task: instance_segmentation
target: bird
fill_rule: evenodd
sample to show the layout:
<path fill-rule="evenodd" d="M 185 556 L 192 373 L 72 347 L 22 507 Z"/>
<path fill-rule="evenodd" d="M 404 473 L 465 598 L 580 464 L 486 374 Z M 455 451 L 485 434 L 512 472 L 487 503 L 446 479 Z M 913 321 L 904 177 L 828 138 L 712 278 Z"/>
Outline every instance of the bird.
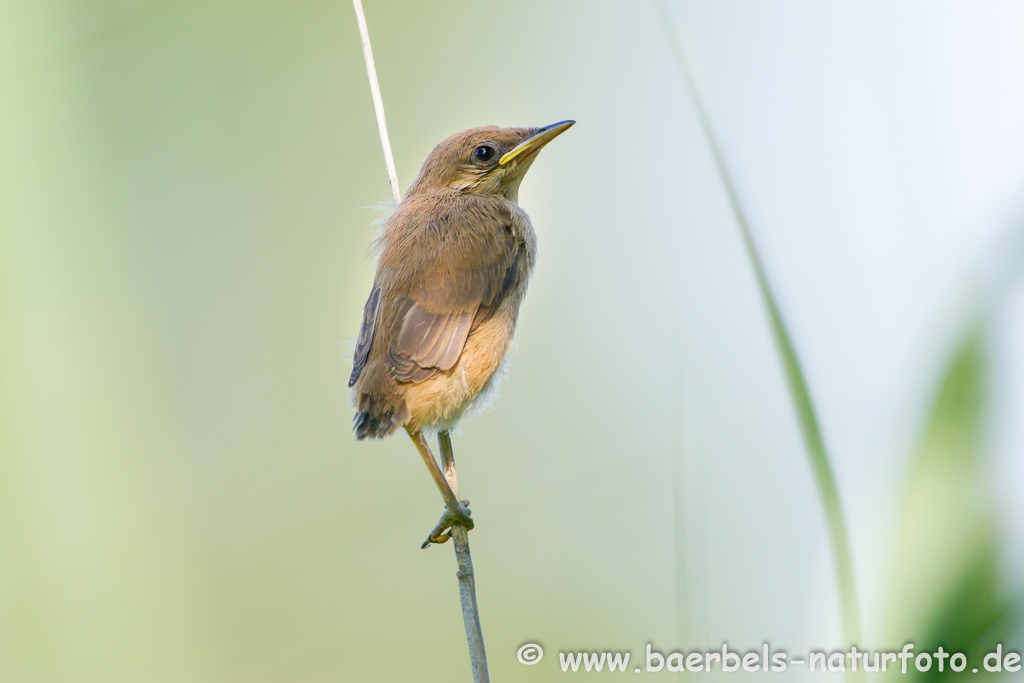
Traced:
<path fill-rule="evenodd" d="M 449 433 L 462 417 L 485 404 L 501 372 L 536 259 L 537 239 L 528 215 L 518 204 L 519 187 L 540 149 L 576 123 L 570 119 L 542 127 L 505 128 L 490 125 L 461 131 L 442 141 L 430 152 L 405 196 L 382 227 L 374 249 L 378 256 L 376 271 L 356 341 L 349 384 L 354 410 L 354 431 L 357 439 L 382 439 L 403 428 L 412 439 L 446 502 L 446 512 L 423 546 L 448 540 L 447 529 L 456 524 L 473 529 L 467 501 L 460 501 L 431 454 L 423 432 L 437 431 L 443 455 L 451 453 Z"/>

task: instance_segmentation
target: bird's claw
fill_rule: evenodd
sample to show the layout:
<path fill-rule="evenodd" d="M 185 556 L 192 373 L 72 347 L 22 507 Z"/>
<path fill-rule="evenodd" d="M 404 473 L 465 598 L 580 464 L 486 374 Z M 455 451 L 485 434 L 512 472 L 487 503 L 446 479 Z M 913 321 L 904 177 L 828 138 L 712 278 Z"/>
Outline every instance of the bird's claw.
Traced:
<path fill-rule="evenodd" d="M 474 528 L 474 523 L 471 517 L 468 500 L 462 500 L 460 506 L 454 513 L 446 508 L 441 518 L 420 547 L 424 549 L 433 544 L 442 544 L 448 541 L 451 537 L 450 529 L 454 526 L 461 526 L 469 530 Z"/>

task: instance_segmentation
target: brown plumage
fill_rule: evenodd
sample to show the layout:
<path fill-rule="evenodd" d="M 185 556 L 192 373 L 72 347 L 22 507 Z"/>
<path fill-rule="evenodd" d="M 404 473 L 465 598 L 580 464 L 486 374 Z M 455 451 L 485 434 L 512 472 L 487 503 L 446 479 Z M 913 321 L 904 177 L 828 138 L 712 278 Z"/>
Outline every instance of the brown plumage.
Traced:
<path fill-rule="evenodd" d="M 356 409 L 355 430 L 358 438 L 383 438 L 402 425 L 413 435 L 425 428 L 449 429 L 486 393 L 501 365 L 514 334 L 518 313 L 535 260 L 536 238 L 527 214 L 517 204 L 519 186 L 537 151 L 574 123 L 568 121 L 541 128 L 482 127 L 460 132 L 443 141 L 431 152 L 406 196 L 384 226 L 377 243 L 379 260 L 372 290 L 365 306 L 349 384 Z"/>

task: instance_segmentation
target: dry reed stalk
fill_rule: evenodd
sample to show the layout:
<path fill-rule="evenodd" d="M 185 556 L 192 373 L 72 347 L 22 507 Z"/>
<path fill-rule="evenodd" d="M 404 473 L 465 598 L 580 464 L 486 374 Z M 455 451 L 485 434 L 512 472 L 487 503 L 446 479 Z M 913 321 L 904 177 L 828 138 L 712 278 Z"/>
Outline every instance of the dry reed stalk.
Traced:
<path fill-rule="evenodd" d="M 455 524 L 450 530 L 457 561 L 460 598 L 469 650 L 474 683 L 489 683 L 489 678 L 486 661 L 486 656 L 475 592 L 475 577 L 468 540 L 468 529 Z M 401 200 L 395 165 L 387 129 L 383 104 L 371 47 L 370 39 L 361 0 L 352 0 L 360 32 L 363 50 L 392 196 L 396 207 Z M 459 495 L 457 476 L 450 437 L 448 431 L 440 431 L 439 440 L 442 456 L 442 466 L 447 480 L 458 501 Z"/>

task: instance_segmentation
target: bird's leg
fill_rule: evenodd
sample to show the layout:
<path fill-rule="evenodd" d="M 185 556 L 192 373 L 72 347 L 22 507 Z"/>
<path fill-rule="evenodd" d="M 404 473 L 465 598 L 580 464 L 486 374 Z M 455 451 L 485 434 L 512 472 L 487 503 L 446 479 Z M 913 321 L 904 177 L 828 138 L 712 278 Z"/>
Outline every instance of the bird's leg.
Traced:
<path fill-rule="evenodd" d="M 471 512 L 468 507 L 468 501 L 459 501 L 457 494 L 457 482 L 454 471 L 454 461 L 446 456 L 446 469 L 449 467 L 447 461 L 451 461 L 450 467 L 452 480 L 455 484 L 454 489 L 439 467 L 421 431 L 413 431 L 406 428 L 437 486 L 444 500 L 446 508 L 445 512 L 422 546 L 426 548 L 432 543 L 444 543 L 451 537 L 447 531 L 454 525 L 462 526 L 468 529 L 472 529 L 474 524 L 470 516 Z M 451 453 L 450 437 L 446 446 L 449 454 Z M 448 432 L 442 432 L 446 437 Z"/>

